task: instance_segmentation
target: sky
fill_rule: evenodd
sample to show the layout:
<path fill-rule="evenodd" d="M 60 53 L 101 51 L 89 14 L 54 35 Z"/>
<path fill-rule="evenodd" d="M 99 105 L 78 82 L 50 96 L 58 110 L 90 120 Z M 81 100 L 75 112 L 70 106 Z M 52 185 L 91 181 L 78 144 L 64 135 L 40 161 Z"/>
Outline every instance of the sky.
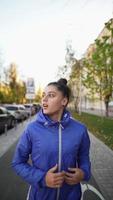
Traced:
<path fill-rule="evenodd" d="M 36 88 L 41 87 L 45 87 L 49 82 L 57 80 L 56 76 L 58 71 L 58 67 L 65 65 L 66 45 L 70 42 L 75 53 L 75 58 L 81 58 L 90 44 L 93 43 L 101 31 L 104 27 L 104 25 L 109 19 L 113 17 L 113 0 L 48 0 L 0 0 L 0 56 L 3 61 L 3 65 L 6 67 L 10 65 L 12 62 L 16 63 L 18 67 L 18 71 L 22 79 L 25 80 L 30 77 L 34 78 Z"/>

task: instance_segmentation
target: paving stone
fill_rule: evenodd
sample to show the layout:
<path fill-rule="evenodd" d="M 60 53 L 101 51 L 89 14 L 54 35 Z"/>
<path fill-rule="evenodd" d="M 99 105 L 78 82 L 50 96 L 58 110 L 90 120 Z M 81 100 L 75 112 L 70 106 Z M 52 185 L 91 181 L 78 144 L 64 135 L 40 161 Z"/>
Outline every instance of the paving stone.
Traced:
<path fill-rule="evenodd" d="M 113 200 L 113 151 L 107 147 L 104 143 L 99 140 L 93 135 L 90 132 L 89 134 L 91 141 L 91 149 L 90 154 L 92 166 L 92 175 L 94 176 L 97 183 L 102 193 L 106 200 Z"/>

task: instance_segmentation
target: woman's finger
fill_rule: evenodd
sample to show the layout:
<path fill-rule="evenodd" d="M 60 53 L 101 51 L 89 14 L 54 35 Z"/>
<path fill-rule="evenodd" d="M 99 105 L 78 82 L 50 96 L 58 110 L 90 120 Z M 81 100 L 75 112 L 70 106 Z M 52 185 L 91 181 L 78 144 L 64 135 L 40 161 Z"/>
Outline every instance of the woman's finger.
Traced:
<path fill-rule="evenodd" d="M 58 177 L 54 179 L 56 180 L 54 181 L 64 181 L 64 177 Z"/>
<path fill-rule="evenodd" d="M 67 172 L 64 174 L 68 177 L 72 177 L 71 178 L 75 175 L 72 173 Z"/>

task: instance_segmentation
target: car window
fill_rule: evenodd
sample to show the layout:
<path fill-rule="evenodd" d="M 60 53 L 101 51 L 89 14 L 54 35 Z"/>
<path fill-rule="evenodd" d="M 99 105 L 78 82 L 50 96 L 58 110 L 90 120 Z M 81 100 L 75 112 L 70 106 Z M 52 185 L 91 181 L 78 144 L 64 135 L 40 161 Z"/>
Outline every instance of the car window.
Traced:
<path fill-rule="evenodd" d="M 8 106 L 5 107 L 9 110 L 14 110 L 12 111 L 18 110 L 18 107 Z"/>
<path fill-rule="evenodd" d="M 7 114 L 8 113 L 7 109 L 3 108 L 2 110 L 0 107 L 0 114 Z"/>
<path fill-rule="evenodd" d="M 25 105 L 26 108 L 30 108 L 32 106 L 28 105 Z"/>
<path fill-rule="evenodd" d="M 4 114 L 2 109 L 0 109 L 0 114 Z"/>
<path fill-rule="evenodd" d="M 23 107 L 19 107 L 20 110 L 24 110 L 24 108 Z"/>

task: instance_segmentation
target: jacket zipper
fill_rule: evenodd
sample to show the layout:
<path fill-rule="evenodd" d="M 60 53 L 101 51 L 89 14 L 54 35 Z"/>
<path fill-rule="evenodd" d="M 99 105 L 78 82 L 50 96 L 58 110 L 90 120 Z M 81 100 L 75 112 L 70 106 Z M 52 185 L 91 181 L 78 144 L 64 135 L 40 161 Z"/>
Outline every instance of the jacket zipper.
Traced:
<path fill-rule="evenodd" d="M 58 158 L 58 172 L 62 171 L 61 170 L 61 166 L 62 156 L 62 126 L 59 122 L 59 145 Z M 56 200 L 59 200 L 60 190 L 60 188 L 58 188 L 57 191 L 57 196 Z"/>

